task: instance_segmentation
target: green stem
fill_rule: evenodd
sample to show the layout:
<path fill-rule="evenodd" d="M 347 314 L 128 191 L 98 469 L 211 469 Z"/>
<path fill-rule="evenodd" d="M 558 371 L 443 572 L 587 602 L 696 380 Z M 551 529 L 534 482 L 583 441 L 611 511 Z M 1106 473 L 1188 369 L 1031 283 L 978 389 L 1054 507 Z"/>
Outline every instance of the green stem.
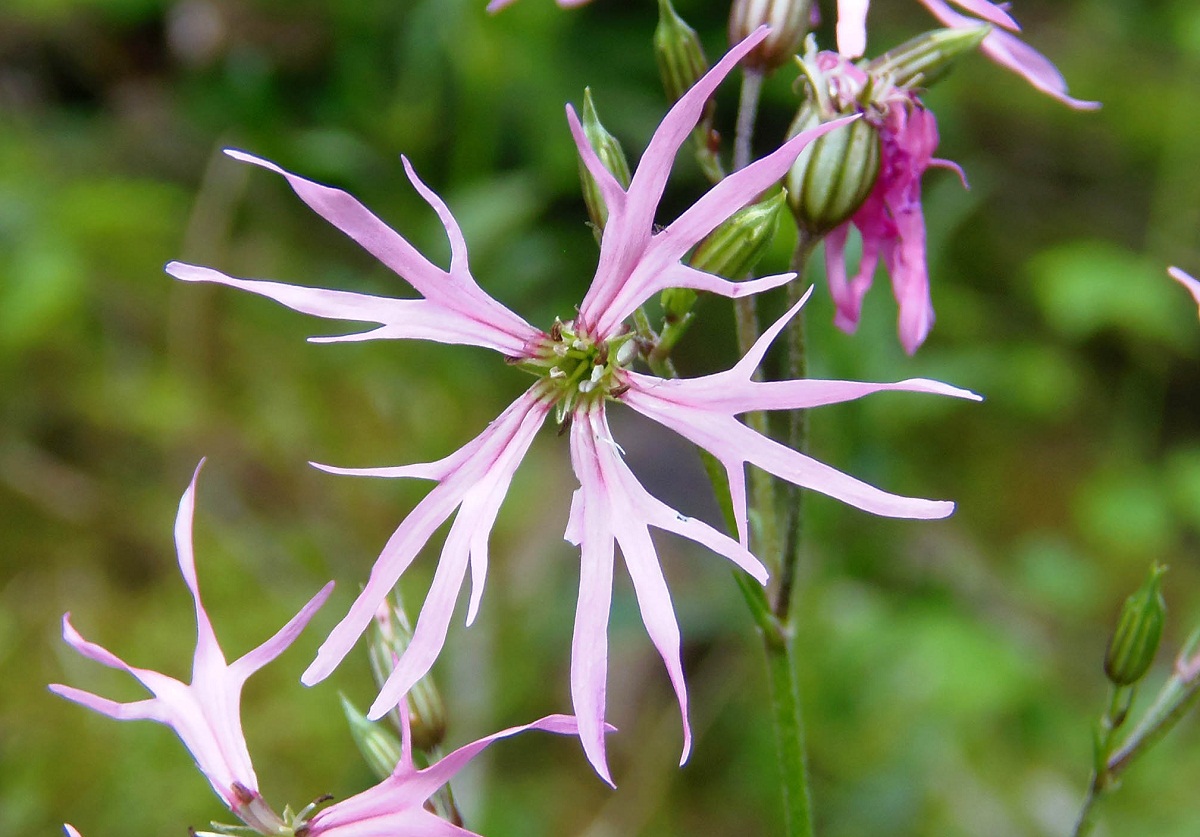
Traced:
<path fill-rule="evenodd" d="M 769 568 L 783 580 L 787 590 L 782 620 L 779 616 L 777 597 L 773 608 L 761 587 L 739 578 L 739 584 L 760 629 L 766 658 L 769 694 L 778 755 L 786 837 L 810 837 L 814 835 L 796 654 L 793 633 L 786 617 L 795 575 L 793 563 L 781 553 L 779 537 L 779 513 L 774 482 L 766 472 L 753 468 L 750 478 L 758 554 L 765 557 Z M 750 163 L 751 141 L 763 78 L 761 72 L 745 71 L 743 78 L 734 148 L 733 170 L 739 170 Z M 757 312 L 753 296 L 735 300 L 736 335 L 740 352 L 744 357 L 759 336 Z M 765 437 L 770 435 L 765 413 L 755 412 L 745 415 L 746 424 Z M 803 264 L 812 249 L 806 238 L 794 261 Z M 798 539 L 799 523 L 792 526 Z"/>
<path fill-rule="evenodd" d="M 795 661 L 795 645 L 791 631 L 785 628 L 774 637 L 764 636 L 769 686 L 782 782 L 786 835 L 800 837 L 814 836 L 799 685 Z"/>
<path fill-rule="evenodd" d="M 790 622 L 791 603 L 798 575 L 803 533 L 803 488 L 789 483 L 784 488 L 784 529 L 780 569 L 773 611 L 783 625 Z M 808 374 L 805 315 L 802 309 L 787 329 L 787 379 L 804 380 Z M 806 265 L 820 239 L 800 229 L 799 238 L 789 268 L 798 275 L 787 287 L 789 308 L 799 302 L 805 290 L 803 282 Z M 808 422 L 806 409 L 792 410 L 789 416 L 788 445 L 794 450 L 807 455 L 808 443 Z"/>
<path fill-rule="evenodd" d="M 1102 748 L 1099 765 L 1095 768 L 1072 837 L 1085 837 L 1090 834 L 1095 824 L 1095 813 L 1097 805 L 1121 776 L 1133 763 L 1167 735 L 1171 730 L 1200 700 L 1200 659 L 1195 656 L 1195 636 L 1177 664 L 1175 672 L 1162 687 L 1154 702 L 1136 728 L 1114 752 L 1112 746 L 1118 724 L 1106 727 L 1103 741 L 1097 744 Z M 1114 711 L 1111 707 L 1105 723 L 1111 720 Z"/>
<path fill-rule="evenodd" d="M 1115 778 L 1125 771 L 1142 754 L 1156 744 L 1194 707 L 1200 697 L 1200 676 L 1194 676 L 1188 679 L 1173 675 L 1160 693 L 1153 706 L 1148 710 L 1144 719 L 1124 743 L 1109 759 L 1107 767 L 1109 775 Z"/>
<path fill-rule="evenodd" d="M 1117 731 L 1126 719 L 1132 699 L 1132 689 L 1113 686 L 1110 690 L 1109 707 L 1096 730 L 1094 744 L 1094 764 L 1087 791 L 1073 833 L 1073 837 L 1085 837 L 1094 829 L 1096 807 L 1112 783 L 1113 778 L 1108 768 L 1109 758 L 1113 748 Z"/>

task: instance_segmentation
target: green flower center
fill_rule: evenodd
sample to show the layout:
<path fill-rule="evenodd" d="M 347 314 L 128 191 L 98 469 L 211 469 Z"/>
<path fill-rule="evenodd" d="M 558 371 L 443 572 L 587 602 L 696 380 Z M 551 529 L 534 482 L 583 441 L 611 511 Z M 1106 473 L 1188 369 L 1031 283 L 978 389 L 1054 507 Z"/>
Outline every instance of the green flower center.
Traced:
<path fill-rule="evenodd" d="M 577 329 L 575 322 L 557 321 L 531 355 L 518 360 L 519 367 L 541 378 L 545 395 L 556 403 L 556 419 L 560 425 L 578 405 L 589 401 L 618 396 L 627 388 L 620 373 L 637 357 L 637 345 L 632 332 L 622 333 L 602 341 L 597 340 L 583 329 Z"/>

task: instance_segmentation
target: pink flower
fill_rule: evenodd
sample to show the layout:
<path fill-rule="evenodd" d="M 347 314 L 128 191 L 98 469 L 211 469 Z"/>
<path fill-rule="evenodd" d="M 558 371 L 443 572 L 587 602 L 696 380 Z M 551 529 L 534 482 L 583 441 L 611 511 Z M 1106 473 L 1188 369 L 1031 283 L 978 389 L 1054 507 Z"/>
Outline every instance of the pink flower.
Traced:
<path fill-rule="evenodd" d="M 628 369 L 637 352 L 625 320 L 645 301 L 667 287 L 688 287 L 736 298 L 784 283 L 791 274 L 735 283 L 681 264 L 684 255 L 719 224 L 781 178 L 805 144 L 844 119 L 803 134 L 716 185 L 672 223 L 656 232 L 655 213 L 674 159 L 721 79 L 767 34 L 764 27 L 736 46 L 675 104 L 654 133 L 627 190 L 600 163 L 571 107 L 566 114 L 582 159 L 599 186 L 609 211 L 596 273 L 574 319 L 541 332 L 485 294 L 469 274 L 464 238 L 445 204 L 403 163 L 414 187 L 439 215 L 452 245 L 449 271 L 434 266 L 348 194 L 310 181 L 237 151 L 232 155 L 282 174 L 302 200 L 407 280 L 424 298 L 396 299 L 233 278 L 206 268 L 171 262 L 166 271 L 182 280 L 215 282 L 255 292 L 300 311 L 334 319 L 377 322 L 375 331 L 324 340 L 406 337 L 490 347 L 537 376 L 539 380 L 473 440 L 446 458 L 426 464 L 364 469 L 320 468 L 340 474 L 430 479 L 437 484 L 399 525 L 384 547 L 361 594 L 321 648 L 302 680 L 310 685 L 326 677 L 348 653 L 394 585 L 439 526 L 456 513 L 411 642 L 368 714 L 375 719 L 390 710 L 430 667 L 444 643 L 452 611 L 468 569 L 473 577 L 467 624 L 476 616 L 486 572 L 489 534 L 514 472 L 551 410 L 560 424 L 570 419 L 570 454 L 579 483 L 565 536 L 581 550 L 581 578 L 572 652 L 571 689 L 582 747 L 600 776 L 611 783 L 604 752 L 607 627 L 615 549 L 619 544 L 649 634 L 666 665 L 684 716 L 684 759 L 690 745 L 678 626 L 648 530 L 664 529 L 707 546 L 763 582 L 767 571 L 748 550 L 744 469 L 746 462 L 879 515 L 935 519 L 950 514 L 953 503 L 901 497 L 883 492 L 754 433 L 733 418 L 744 411 L 832 404 L 888 388 L 975 398 L 973 394 L 928 380 L 875 384 L 816 381 L 754 382 L 748 377 L 787 318 L 780 319 L 743 361 L 725 374 L 670 382 Z M 649 495 L 625 465 L 606 422 L 607 401 L 622 402 L 710 450 L 728 469 L 740 540 L 684 516 Z"/>
<path fill-rule="evenodd" d="M 919 0 L 943 25 L 951 28 L 974 27 L 985 21 L 995 27 L 982 41 L 982 50 L 991 60 L 1021 76 L 1036 89 L 1076 109 L 1096 109 L 1100 103 L 1075 99 L 1068 95 L 1066 82 L 1054 65 L 1044 56 L 1011 33 L 1021 29 L 1004 8 L 984 0 L 954 0 L 955 4 L 976 17 L 969 17 L 958 12 L 943 0 Z M 839 53 L 848 58 L 858 58 L 866 51 L 866 16 L 870 0 L 838 0 L 837 40 Z"/>
<path fill-rule="evenodd" d="M 1191 293 L 1198 305 L 1200 305 L 1200 282 L 1189 275 L 1177 267 L 1170 267 L 1168 270 L 1169 275 L 1178 282 Z"/>
<path fill-rule="evenodd" d="M 939 141 L 935 117 L 911 90 L 889 86 L 885 80 L 869 79 L 867 72 L 836 53 L 822 52 L 806 60 L 812 82 L 824 86 L 821 92 L 837 112 L 862 110 L 878 131 L 881 145 L 880 170 L 866 201 L 849 220 L 832 230 L 825 238 L 826 274 L 836 308 L 835 325 L 851 334 L 857 329 L 863 300 L 882 256 L 888 270 L 899 309 L 898 328 L 901 343 L 910 355 L 925 341 L 934 321 L 925 254 L 925 230 L 921 200 L 921 179 L 929 166 L 943 166 L 963 174 L 954 163 L 932 157 Z M 862 254 L 857 273 L 852 279 L 847 279 L 846 248 L 851 225 L 859 230 L 862 240 Z M 868 93 L 871 101 L 861 101 Z"/>
<path fill-rule="evenodd" d="M 199 467 L 181 500 L 174 531 L 180 569 L 195 604 L 197 636 L 191 684 L 186 684 L 159 672 L 133 667 L 105 649 L 84 639 L 72 626 L 67 613 L 63 619 L 64 640 L 79 653 L 106 666 L 128 672 L 154 694 L 153 698 L 123 704 L 66 685 L 51 684 L 50 691 L 117 720 L 148 719 L 167 725 L 176 732 L 222 801 L 251 827 L 266 831 L 278 824 L 279 819 L 262 800 L 241 725 L 239 704 L 242 686 L 249 676 L 280 655 L 295 639 L 332 591 L 333 583 L 327 584 L 301 611 L 270 639 L 231 664 L 227 664 L 199 595 L 192 544 L 195 485 Z"/>
<path fill-rule="evenodd" d="M 447 837 L 478 834 L 445 821 L 424 807 L 424 803 L 441 787 L 451 780 L 468 762 L 495 741 L 528 730 L 540 730 L 560 734 L 576 734 L 578 730 L 574 717 L 554 714 L 527 725 L 509 728 L 463 746 L 426 768 L 417 771 L 413 762 L 407 712 L 402 703 L 402 758 L 393 773 L 377 785 L 318 812 L 294 830 L 297 837 Z"/>

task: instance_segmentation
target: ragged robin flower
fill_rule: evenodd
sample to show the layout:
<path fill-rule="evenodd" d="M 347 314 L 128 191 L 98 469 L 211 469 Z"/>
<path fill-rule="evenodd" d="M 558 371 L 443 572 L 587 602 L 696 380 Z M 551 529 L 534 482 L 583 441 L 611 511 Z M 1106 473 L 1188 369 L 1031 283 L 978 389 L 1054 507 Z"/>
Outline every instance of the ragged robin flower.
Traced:
<path fill-rule="evenodd" d="M 391 775 L 360 794 L 318 810 L 325 797 L 293 814 L 289 807 L 279 814 L 261 797 L 244 735 L 240 711 L 240 690 L 248 677 L 281 654 L 293 642 L 333 589 L 331 581 L 286 625 L 267 642 L 228 665 L 199 595 L 192 544 L 192 525 L 198 469 L 180 503 L 175 530 L 179 567 L 194 601 L 197 627 L 197 640 L 191 684 L 185 684 L 165 674 L 128 665 L 107 650 L 83 639 L 70 624 L 69 614 L 63 618 L 65 641 L 87 658 L 129 673 L 154 694 L 153 698 L 126 703 L 114 701 L 68 686 L 55 684 L 49 688 L 56 694 L 118 720 L 144 719 L 157 721 L 173 728 L 223 803 L 249 827 L 221 826 L 218 832 L 189 832 L 204 837 L 217 837 L 249 830 L 270 837 L 377 837 L 381 834 L 476 837 L 475 833 L 445 821 L 424 806 L 428 799 L 492 742 L 534 729 L 561 734 L 578 734 L 575 718 L 555 714 L 526 725 L 506 729 L 463 746 L 420 770 L 413 762 L 411 726 L 406 705 L 400 704 L 401 756 Z M 64 824 L 67 837 L 81 837 L 74 825 Z"/>
<path fill-rule="evenodd" d="M 244 153 L 230 155 L 280 174 L 304 202 L 406 280 L 422 296 L 402 299 L 236 278 L 205 267 L 171 262 L 166 271 L 184 281 L 215 282 L 266 296 L 299 311 L 331 319 L 377 323 L 379 328 L 320 341 L 413 338 L 490 348 L 538 379 L 477 437 L 440 461 L 387 468 L 323 468 L 334 473 L 433 480 L 436 486 L 402 521 L 381 552 L 360 595 L 323 645 L 302 680 L 310 685 L 330 675 L 371 622 L 376 610 L 437 529 L 454 514 L 434 577 L 409 645 L 368 713 L 374 719 L 388 712 L 431 666 L 442 647 L 467 568 L 473 572 L 467 624 L 476 617 L 486 572 L 489 535 L 514 473 L 548 415 L 568 426 L 571 458 L 580 487 L 574 494 L 566 537 L 580 548 L 581 575 L 572 649 L 571 691 L 583 749 L 600 776 L 611 783 L 604 747 L 607 637 L 615 549 L 619 545 L 648 632 L 666 666 L 684 717 L 684 759 L 691 746 L 678 626 L 649 528 L 663 529 L 705 545 L 764 583 L 768 571 L 748 550 L 746 463 L 878 515 L 937 519 L 952 513 L 953 503 L 893 496 L 751 431 L 735 417 L 751 410 L 806 408 L 849 400 L 883 390 L 904 390 L 974 398 L 972 393 L 921 378 L 889 384 L 809 380 L 758 382 L 750 378 L 770 343 L 798 307 L 780 319 L 736 366 L 726 372 L 692 379 L 666 380 L 634 371 L 628 318 L 646 301 L 667 288 L 685 287 L 737 298 L 790 281 L 791 274 L 735 283 L 684 265 L 682 258 L 712 230 L 779 180 L 805 144 L 840 122 L 797 135 L 772 153 L 721 181 L 666 227 L 656 227 L 655 213 L 676 155 L 720 81 L 767 35 L 762 28 L 734 48 L 674 104 L 653 135 L 626 189 L 606 170 L 589 144 L 575 111 L 568 106 L 567 119 L 582 159 L 601 190 L 608 213 L 594 277 L 574 316 L 540 331 L 483 291 L 469 271 L 465 239 L 446 205 L 404 164 L 412 185 L 437 213 L 451 242 L 449 270 L 434 265 L 351 196 Z M 712 453 L 727 471 L 738 532 L 736 540 L 650 496 L 627 466 L 608 426 L 607 409 L 621 403 L 679 433 Z"/>
<path fill-rule="evenodd" d="M 117 720 L 152 720 L 167 725 L 175 731 L 223 803 L 247 825 L 263 834 L 277 834 L 287 827 L 283 819 L 262 799 L 243 733 L 240 712 L 240 693 L 247 678 L 287 650 L 332 591 L 333 581 L 328 584 L 273 637 L 233 662 L 227 663 L 200 598 L 192 542 L 192 526 L 198 468 L 180 503 L 174 531 L 180 570 L 194 602 L 197 632 L 191 683 L 186 684 L 166 674 L 131 666 L 104 648 L 84 639 L 72 626 L 69 613 L 63 617 L 64 640 L 83 656 L 132 675 L 155 697 L 127 703 L 110 700 L 70 686 L 56 684 L 49 686 L 52 692 Z"/>

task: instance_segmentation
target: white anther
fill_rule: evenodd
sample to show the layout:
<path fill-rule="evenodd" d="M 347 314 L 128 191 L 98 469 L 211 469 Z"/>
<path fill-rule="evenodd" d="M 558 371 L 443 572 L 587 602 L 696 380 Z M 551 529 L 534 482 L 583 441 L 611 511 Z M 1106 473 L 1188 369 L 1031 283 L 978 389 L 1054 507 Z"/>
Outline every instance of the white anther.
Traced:
<path fill-rule="evenodd" d="M 567 375 L 561 368 L 557 367 L 552 367 L 549 372 L 549 377 L 553 379 L 563 378 Z"/>
<path fill-rule="evenodd" d="M 593 366 L 590 376 L 590 380 L 593 384 L 598 383 L 603 376 L 605 371 L 605 367 L 597 364 Z"/>
<path fill-rule="evenodd" d="M 581 393 L 587 393 L 592 391 L 596 385 L 594 381 L 588 380 L 579 382 L 578 387 L 578 391 Z"/>

